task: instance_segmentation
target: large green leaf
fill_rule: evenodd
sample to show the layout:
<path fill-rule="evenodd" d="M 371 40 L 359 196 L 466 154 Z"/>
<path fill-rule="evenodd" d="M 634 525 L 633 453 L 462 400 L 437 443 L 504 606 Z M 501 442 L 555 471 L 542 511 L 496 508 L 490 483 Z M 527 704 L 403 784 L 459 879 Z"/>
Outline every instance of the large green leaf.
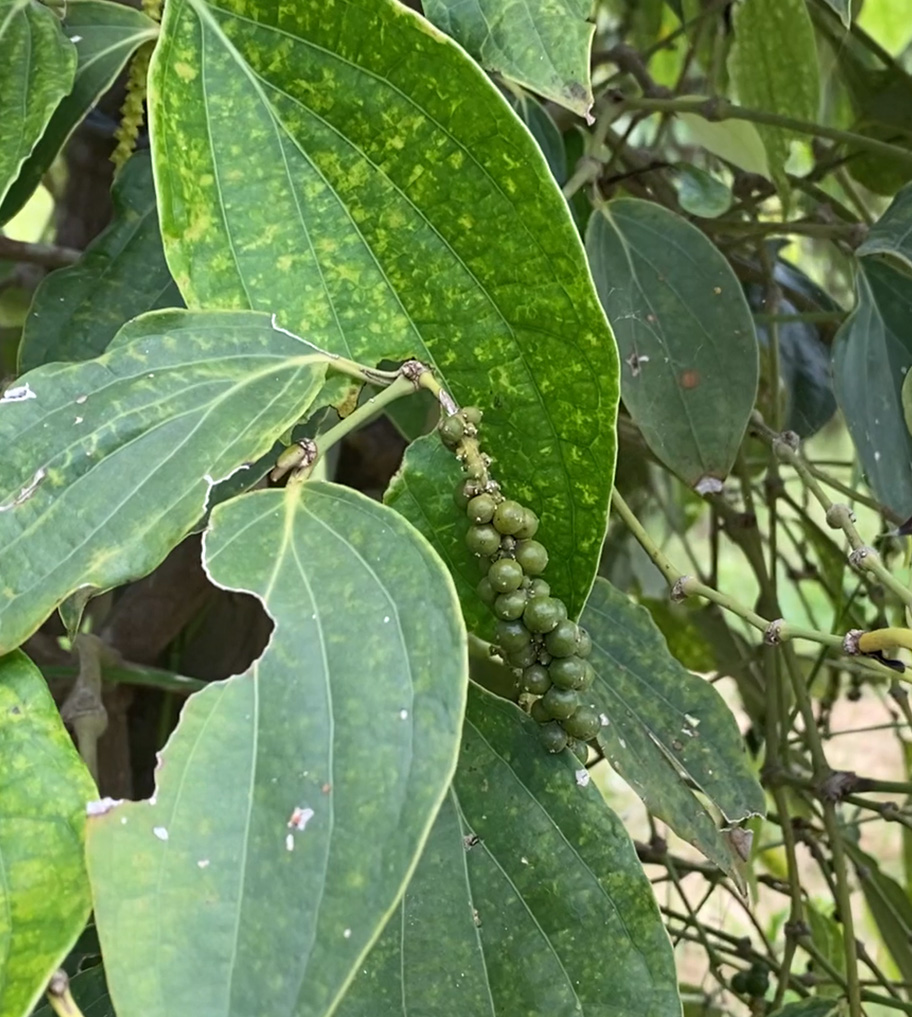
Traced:
<path fill-rule="evenodd" d="M 18 1017 L 29 1013 L 52 975 L 80 934 L 91 908 L 83 851 L 86 802 L 96 795 L 94 785 L 61 721 L 55 703 L 40 672 L 23 653 L 14 652 L 0 659 L 0 738 L 3 760 L 0 770 L 0 1012 L 6 1017 Z"/>
<path fill-rule="evenodd" d="M 568 752 L 557 758 L 541 751 L 533 722 L 513 705 L 475 689 L 471 690 L 457 775 L 402 903 L 355 980 L 339 1011 L 340 1017 L 457 1017 L 493 1014 L 503 1017 L 592 1015 L 620 1017 L 677 1017 L 680 1012 L 673 955 L 647 880 L 622 824 L 604 803 L 594 785 L 579 782 L 578 766 Z"/>
<path fill-rule="evenodd" d="M 549 0 L 548 4 L 535 0 L 468 0 L 424 0 L 423 9 L 427 17 L 461 44 L 487 69 L 519 83 L 537 93 L 584 116 L 588 116 L 594 102 L 589 71 L 591 46 L 595 25 L 590 19 L 593 6 L 590 0 Z"/>
<path fill-rule="evenodd" d="M 817 122 L 820 103 L 819 72 L 814 28 L 804 0 L 750 0 L 735 6 L 733 17 L 736 37 L 728 58 L 728 68 L 741 105 L 794 118 L 813 124 Z M 778 128 L 758 124 L 757 129 L 764 141 L 773 175 L 780 182 L 784 180 L 784 166 L 787 158 L 790 135 Z"/>
<path fill-rule="evenodd" d="M 301 342 L 274 330 L 265 316 L 253 313 L 153 312 L 125 326 L 107 353 L 95 360 L 75 365 L 48 365 L 25 375 L 0 398 L 0 557 L 0 651 L 19 646 L 68 595 L 85 586 L 105 590 L 150 572 L 202 516 L 211 487 L 248 461 L 256 460 L 310 405 L 323 383 L 326 359 Z"/>
<path fill-rule="evenodd" d="M 349 489 L 314 482 L 248 494 L 215 508 L 205 540 L 205 566 L 217 585 L 258 595 L 276 625 L 269 647 L 248 673 L 210 686 L 190 699 L 163 757 L 154 801 L 121 805 L 89 822 L 88 860 L 108 983 L 119 1016 L 168 1017 L 172 1014 L 307 1016 L 328 1014 L 398 901 L 455 769 L 467 684 L 467 640 L 449 574 L 425 540 L 399 514 Z"/>
<path fill-rule="evenodd" d="M 856 277 L 857 297 L 856 308 L 837 333 L 833 351 L 834 386 L 837 399 L 851 433 L 867 482 L 880 500 L 904 518 L 912 515 L 912 438 L 903 420 L 902 401 L 903 383 L 912 364 L 912 337 L 909 332 L 909 322 L 912 318 L 912 278 L 883 261 L 869 257 L 861 261 Z"/>
<path fill-rule="evenodd" d="M 880 254 L 893 256 L 903 261 L 908 269 L 912 269 L 912 185 L 907 185 L 895 195 L 890 205 L 877 222 L 872 225 L 865 240 L 857 249 L 856 255 Z"/>
<path fill-rule="evenodd" d="M 552 554 L 551 585 L 575 612 L 581 608 L 595 572 L 604 532 L 613 470 L 617 375 L 616 347 L 595 296 L 569 212 L 537 147 L 492 83 L 461 48 L 393 0 L 352 0 L 280 6 L 266 0 L 227 0 L 217 8 L 199 0 L 170 1 L 150 74 L 150 116 L 163 237 L 171 271 L 189 305 L 249 307 L 277 313 L 281 325 L 361 362 L 416 356 L 433 364 L 459 402 L 485 408 L 484 440 L 506 491 L 542 508 L 542 529 Z M 431 539 L 443 520 L 423 530 Z"/>
<path fill-rule="evenodd" d="M 735 720 L 722 698 L 707 681 L 687 671 L 668 651 L 666 642 L 646 609 L 640 607 L 606 581 L 597 580 L 581 620 L 592 636 L 593 646 L 592 661 L 598 676 L 591 693 L 593 703 L 605 714 L 598 740 L 608 760 L 654 813 L 726 871 L 733 869 L 735 860 L 727 839 L 720 835 L 715 822 L 684 781 L 684 777 L 707 797 L 730 823 L 765 812 L 764 794 L 752 771 Z"/>
<path fill-rule="evenodd" d="M 741 287 L 726 259 L 700 231 L 675 214 L 655 204 L 634 199 L 620 199 L 607 204 L 590 221 L 585 242 L 599 295 L 614 328 L 622 360 L 622 394 L 625 404 L 655 455 L 689 484 L 701 490 L 718 488 L 734 462 L 754 403 L 758 380 L 757 344 L 752 319 Z"/>
<path fill-rule="evenodd" d="M 25 371 L 52 361 L 78 361 L 101 355 L 124 322 L 148 310 L 180 306 L 182 300 L 165 262 L 159 230 L 149 152 L 138 152 L 128 161 L 113 186 L 114 221 L 91 243 L 77 264 L 49 274 L 37 288 L 23 331 L 19 355 L 20 369 Z"/>
<path fill-rule="evenodd" d="M 40 139 L 21 168 L 17 178 L 0 206 L 0 223 L 6 222 L 25 204 L 73 130 L 113 82 L 133 51 L 144 42 L 153 39 L 159 27 L 142 12 L 127 5 L 106 0 L 67 0 L 62 26 L 65 34 L 76 47 L 77 61 L 72 89 L 59 103 Z"/>
<path fill-rule="evenodd" d="M 75 45 L 64 35 L 57 17 L 51 10 L 35 0 L 0 0 L 0 161 L 0 203 L 18 175 L 21 167 L 40 138 L 58 103 L 70 90 L 73 84 L 77 60 Z"/>

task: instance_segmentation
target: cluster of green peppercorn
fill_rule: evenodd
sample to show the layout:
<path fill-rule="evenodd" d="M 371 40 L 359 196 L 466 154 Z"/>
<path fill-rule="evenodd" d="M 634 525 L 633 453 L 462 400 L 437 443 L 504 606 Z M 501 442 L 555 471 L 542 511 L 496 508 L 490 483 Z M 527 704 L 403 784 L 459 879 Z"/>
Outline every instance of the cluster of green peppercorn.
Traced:
<path fill-rule="evenodd" d="M 529 713 L 540 725 L 542 740 L 548 751 L 557 753 L 568 747 L 584 763 L 588 755 L 587 742 L 595 736 L 602 724 L 595 707 L 583 700 L 596 675 L 588 659 L 592 646 L 589 634 L 570 619 L 563 601 L 551 595 L 549 584 L 541 577 L 548 564 L 548 551 L 535 537 L 540 522 L 529 508 L 504 497 L 497 483 L 488 475 L 489 460 L 478 449 L 477 430 L 482 411 L 470 406 L 442 419 L 439 430 L 444 443 L 455 451 L 469 477 L 458 484 L 453 498 L 471 522 L 465 538 L 469 551 L 477 557 L 484 575 L 478 585 L 478 594 L 498 618 L 493 645 L 514 672 L 523 691 L 534 697 Z"/>

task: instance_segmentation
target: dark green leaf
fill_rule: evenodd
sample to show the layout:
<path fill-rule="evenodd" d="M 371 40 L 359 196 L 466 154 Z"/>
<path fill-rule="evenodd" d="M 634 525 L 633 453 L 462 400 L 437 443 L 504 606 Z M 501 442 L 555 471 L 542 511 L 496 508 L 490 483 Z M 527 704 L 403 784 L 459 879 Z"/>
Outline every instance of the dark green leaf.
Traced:
<path fill-rule="evenodd" d="M 433 364 L 459 402 L 485 408 L 484 441 L 508 495 L 540 504 L 553 564 L 549 581 L 573 612 L 581 609 L 595 572 L 605 529 L 613 466 L 617 375 L 616 349 L 594 293 L 570 215 L 539 150 L 485 74 L 451 41 L 393 0 L 357 0 L 277 6 L 268 0 L 228 0 L 216 9 L 199 0 L 169 2 L 150 80 L 150 113 L 163 236 L 171 270 L 189 305 L 247 307 L 278 313 L 279 323 L 323 347 L 365 363 L 416 356 Z M 447 522 L 437 518 L 424 532 L 431 536 Z"/>
<path fill-rule="evenodd" d="M 912 317 L 912 279 L 889 264 L 870 257 L 862 260 L 856 278 L 857 306 L 837 334 L 833 352 L 834 385 L 837 399 L 847 422 L 868 484 L 881 502 L 905 518 L 912 514 L 912 438 L 903 420 L 902 401 L 903 381 L 912 364 L 912 338 L 908 324 Z"/>
<path fill-rule="evenodd" d="M 567 157 L 563 138 L 553 119 L 540 102 L 528 95 L 517 96 L 507 92 L 507 100 L 530 131 L 546 159 L 552 174 L 558 185 L 563 185 L 567 178 Z"/>
<path fill-rule="evenodd" d="M 679 202 L 683 210 L 693 215 L 705 218 L 714 218 L 725 213 L 731 207 L 732 195 L 730 188 L 707 171 L 686 163 L 679 163 L 674 181 Z"/>
<path fill-rule="evenodd" d="M 590 0 L 552 0 L 545 4 L 531 0 L 518 0 L 508 3 L 498 0 L 424 0 L 423 9 L 426 16 L 463 46 L 488 70 L 513 80 L 535 92 L 583 116 L 588 116 L 593 103 L 589 67 L 594 25 L 589 19 L 593 9 Z"/>
<path fill-rule="evenodd" d="M 70 989 L 75 1003 L 79 1007 L 83 1017 L 116 1017 L 108 992 L 103 967 L 98 965 L 76 975 L 70 979 Z M 46 1002 L 34 1011 L 32 1017 L 56 1017 L 50 1005 Z"/>
<path fill-rule="evenodd" d="M 303 343 L 274 330 L 266 316 L 250 312 L 209 314 L 176 311 L 151 313 L 126 325 L 104 356 L 81 364 L 44 366 L 24 376 L 0 398 L 0 444 L 5 450 L 0 470 L 0 649 L 18 647 L 66 597 L 85 586 L 106 590 L 151 571 L 202 516 L 211 487 L 245 462 L 257 459 L 310 406 L 324 379 L 326 359 Z"/>
<path fill-rule="evenodd" d="M 2 202 L 32 150 L 44 131 L 58 103 L 72 89 L 77 59 L 75 46 L 65 35 L 55 14 L 42 4 L 29 0 L 0 0 L 0 161 L 0 202 Z"/>
<path fill-rule="evenodd" d="M 579 766 L 568 753 L 549 757 L 539 746 L 535 724 L 513 706 L 475 689 L 471 690 L 458 772 L 403 901 L 339 1008 L 340 1017 L 457 1017 L 495 1013 L 510 1017 L 528 1014 L 675 1017 L 680 1013 L 673 956 L 649 886 L 623 827 L 592 785 L 580 786 Z"/>
<path fill-rule="evenodd" d="M 127 5 L 106 0 L 68 0 L 62 24 L 63 32 L 75 45 L 77 61 L 72 89 L 59 103 L 40 139 L 21 168 L 18 177 L 0 206 L 0 223 L 8 221 L 26 202 L 37 186 L 71 133 L 105 91 L 109 88 L 132 53 L 139 45 L 154 38 L 158 30 L 157 24 L 141 12 Z"/>
<path fill-rule="evenodd" d="M 895 195 L 890 205 L 877 222 L 871 226 L 866 239 L 857 249 L 856 254 L 860 256 L 872 254 L 880 254 L 893 256 L 905 262 L 907 269 L 912 269 L 912 185 L 907 185 Z"/>
<path fill-rule="evenodd" d="M 129 160 L 113 186 L 114 219 L 107 229 L 89 246 L 80 260 L 73 266 L 53 272 L 38 286 L 23 333 L 19 356 L 21 370 L 25 371 L 53 361 L 78 361 L 101 355 L 124 322 L 146 311 L 181 306 L 182 300 L 165 263 L 158 223 L 149 152 L 139 152 Z"/>
<path fill-rule="evenodd" d="M 912 981 L 912 904 L 900 885 L 880 869 L 876 859 L 862 851 L 849 841 L 845 841 L 845 848 L 854 865 L 864 898 L 882 940 L 905 981 Z"/>
<path fill-rule="evenodd" d="M 79 936 L 89 914 L 91 904 L 83 854 L 86 803 L 96 796 L 95 786 L 65 730 L 52 697 L 40 672 L 23 653 L 15 652 L 0 658 L 0 743 L 3 749 L 3 764 L 0 768 L 0 1013 L 14 1017 L 28 1013 L 41 996 L 48 980 Z"/>
<path fill-rule="evenodd" d="M 773 1013 L 769 1017 L 836 1017 L 843 1012 L 844 1008 L 840 1001 L 828 998 L 810 997 L 786 1005 Z"/>
<path fill-rule="evenodd" d="M 605 713 L 598 741 L 612 766 L 621 774 L 653 813 L 724 869 L 732 872 L 735 858 L 711 817 L 683 780 L 681 774 L 706 796 L 730 823 L 765 812 L 764 795 L 751 768 L 735 721 L 723 700 L 709 683 L 688 671 L 670 655 L 663 637 L 648 613 L 601 578 L 595 584 L 580 623 L 591 633 L 593 644 L 592 662 L 599 676 L 591 692 L 595 705 Z"/>
<path fill-rule="evenodd" d="M 818 120 L 820 101 L 819 73 L 814 29 L 804 0 L 750 0 L 750 2 L 736 5 L 733 12 L 735 42 L 729 55 L 728 69 L 740 103 L 747 107 L 794 118 L 813 124 Z M 766 147 L 770 168 L 778 183 L 784 180 L 784 165 L 787 158 L 790 135 L 779 128 L 759 124 L 757 129 Z"/>
<path fill-rule="evenodd" d="M 207 571 L 219 586 L 259 596 L 276 625 L 267 650 L 245 675 L 211 685 L 190 699 L 163 757 L 154 801 L 121 805 L 90 821 L 87 846 L 96 917 L 111 995 L 121 1016 L 172 1017 L 177 1003 L 183 1013 L 312 1017 L 329 1013 L 397 902 L 427 836 L 455 769 L 467 684 L 466 636 L 451 579 L 431 547 L 400 515 L 354 491 L 319 481 L 247 494 L 215 508 L 203 548 Z"/>
<path fill-rule="evenodd" d="M 598 292 L 615 331 L 622 360 L 622 392 L 624 403 L 655 455 L 690 485 L 702 490 L 716 490 L 734 462 L 755 399 L 758 377 L 757 346 L 752 319 L 741 287 L 724 257 L 700 231 L 675 214 L 655 204 L 633 199 L 618 199 L 606 205 L 590 221 L 585 242 Z"/>
<path fill-rule="evenodd" d="M 823 0 L 840 19 L 846 29 L 850 28 L 852 19 L 851 0 Z"/>
<path fill-rule="evenodd" d="M 810 903 L 806 908 L 807 921 L 810 927 L 812 941 L 817 950 L 830 965 L 844 978 L 845 974 L 845 950 L 842 926 L 830 916 L 824 914 Z M 842 996 L 842 991 L 838 985 L 822 985 L 817 988 L 818 995 L 834 997 Z"/>

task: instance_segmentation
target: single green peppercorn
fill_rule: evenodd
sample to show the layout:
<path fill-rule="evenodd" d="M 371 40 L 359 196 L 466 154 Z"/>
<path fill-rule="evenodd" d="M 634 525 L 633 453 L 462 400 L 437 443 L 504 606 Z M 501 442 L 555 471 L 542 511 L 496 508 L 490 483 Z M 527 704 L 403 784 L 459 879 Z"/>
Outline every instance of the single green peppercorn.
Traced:
<path fill-rule="evenodd" d="M 550 753 L 558 753 L 568 746 L 569 739 L 566 733 L 560 725 L 556 723 L 544 724 L 540 729 L 540 735 L 545 749 Z"/>
<path fill-rule="evenodd" d="M 551 722 L 552 718 L 545 708 L 541 699 L 536 699 L 532 704 L 530 708 L 530 715 L 535 722 L 539 724 L 547 724 Z"/>
<path fill-rule="evenodd" d="M 525 592 L 521 589 L 507 593 L 499 594 L 493 603 L 493 612 L 500 619 L 509 621 L 522 617 L 526 602 Z"/>
<path fill-rule="evenodd" d="M 531 580 L 529 586 L 529 597 L 549 597 L 551 592 L 550 585 L 543 579 L 537 578 Z"/>
<path fill-rule="evenodd" d="M 471 498 L 470 490 L 474 489 L 470 482 L 464 480 L 460 480 L 455 487 L 453 493 L 453 499 L 455 504 L 460 511 L 466 511 L 469 502 Z"/>
<path fill-rule="evenodd" d="M 581 764 L 586 764 L 589 756 L 589 748 L 585 741 L 573 738 L 570 738 L 568 747 Z"/>
<path fill-rule="evenodd" d="M 556 720 L 565 720 L 571 716 L 579 706 L 579 696 L 575 691 L 561 688 L 553 685 L 543 697 L 542 701 L 551 716 Z"/>
<path fill-rule="evenodd" d="M 584 673 L 582 681 L 579 687 L 579 691 L 585 691 L 589 689 L 595 681 L 596 673 L 589 661 L 584 661 Z"/>
<path fill-rule="evenodd" d="M 533 597 L 528 601 L 523 616 L 527 626 L 534 633 L 548 633 L 556 627 L 560 621 L 566 618 L 566 609 L 562 602 L 555 598 L 547 597 Z M 496 589 L 497 585 L 492 578 L 492 583 Z"/>
<path fill-rule="evenodd" d="M 592 648 L 592 642 L 589 634 L 584 628 L 579 628 L 579 633 L 576 654 L 582 658 L 586 658 L 590 656 Z"/>
<path fill-rule="evenodd" d="M 467 423 L 477 426 L 480 424 L 484 414 L 480 408 L 471 406 L 461 408 L 460 414 Z"/>
<path fill-rule="evenodd" d="M 490 494 L 482 493 L 472 498 L 469 502 L 466 510 L 469 520 L 474 524 L 483 524 L 490 523 L 493 518 L 496 507 L 496 503 L 494 499 Z"/>
<path fill-rule="evenodd" d="M 536 695 L 542 695 L 548 691 L 552 684 L 547 668 L 539 664 L 534 664 L 524 669 L 522 680 L 522 687 L 527 692 Z"/>
<path fill-rule="evenodd" d="M 523 525 L 523 508 L 518 502 L 507 499 L 497 505 L 493 518 L 493 524 L 500 533 L 506 535 L 514 535 Z"/>
<path fill-rule="evenodd" d="M 551 660 L 549 668 L 550 676 L 554 684 L 564 689 L 577 689 L 581 687 L 586 673 L 586 664 L 581 658 L 573 656 Z"/>
<path fill-rule="evenodd" d="M 731 979 L 730 986 L 736 993 L 747 994 L 748 990 L 748 971 L 738 971 Z"/>
<path fill-rule="evenodd" d="M 464 436 L 465 432 L 465 424 L 459 415 L 453 415 L 442 420 L 439 426 L 440 435 L 444 443 L 452 447 L 458 444 Z"/>
<path fill-rule="evenodd" d="M 531 576 L 536 576 L 544 571 L 548 563 L 548 552 L 542 544 L 534 540 L 522 540 L 517 544 L 515 552 L 516 560 L 520 562 L 525 572 Z"/>
<path fill-rule="evenodd" d="M 494 643 L 507 653 L 511 653 L 522 649 L 531 642 L 531 634 L 521 621 L 499 621 L 495 627 Z"/>
<path fill-rule="evenodd" d="M 492 586 L 489 579 L 486 576 L 481 579 L 476 588 L 478 595 L 482 602 L 489 606 L 493 605 L 498 595 Z"/>
<path fill-rule="evenodd" d="M 465 543 L 471 553 L 485 557 L 493 555 L 500 547 L 500 535 L 492 525 L 478 525 L 469 527 L 465 536 Z"/>
<path fill-rule="evenodd" d="M 554 657 L 568 657 L 577 652 L 579 630 L 576 624 L 565 618 L 545 637 L 545 645 L 549 653 Z"/>
<path fill-rule="evenodd" d="M 511 592 L 519 588 L 523 577 L 522 567 L 513 559 L 503 558 L 492 563 L 488 572 L 488 577 L 494 589 L 501 593 Z"/>
<path fill-rule="evenodd" d="M 530 539 L 535 536 L 539 526 L 539 519 L 533 511 L 524 507 L 523 510 L 523 521 L 521 526 L 514 535 L 520 539 Z"/>
<path fill-rule="evenodd" d="M 534 643 L 529 643 L 521 649 L 507 654 L 507 662 L 512 667 L 521 669 L 525 669 L 536 663 L 537 655 L 537 650 Z"/>
<path fill-rule="evenodd" d="M 585 741 L 589 740 L 595 737 L 600 729 L 601 723 L 596 709 L 591 704 L 581 704 L 572 715 L 562 722 L 565 729 L 572 737 Z"/>

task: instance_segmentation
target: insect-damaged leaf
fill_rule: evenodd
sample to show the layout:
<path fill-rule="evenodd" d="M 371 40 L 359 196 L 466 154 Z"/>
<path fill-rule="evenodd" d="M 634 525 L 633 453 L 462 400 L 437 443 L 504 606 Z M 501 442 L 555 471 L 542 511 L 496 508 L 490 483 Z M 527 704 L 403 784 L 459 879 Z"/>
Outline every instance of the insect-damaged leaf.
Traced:
<path fill-rule="evenodd" d="M 108 589 L 151 571 L 202 516 L 211 486 L 246 462 L 257 459 L 310 405 L 322 385 L 327 360 L 302 342 L 274 330 L 267 316 L 253 313 L 199 313 L 155 312 L 126 325 L 104 355 L 87 363 L 47 365 L 24 375 L 0 399 L 0 554 L 0 652 L 19 646 L 64 599 L 81 587 Z"/>
<path fill-rule="evenodd" d="M 423 11 L 427 17 L 461 44 L 487 69 L 515 81 L 537 93 L 583 116 L 589 115 L 593 102 L 590 74 L 590 50 L 595 27 L 590 19 L 592 4 L 587 0 L 552 0 L 548 3 L 532 0 L 505 3 L 501 0 L 424 0 Z"/>
<path fill-rule="evenodd" d="M 654 203 L 632 199 L 617 199 L 592 216 L 587 232 L 586 246 L 599 295 L 614 328 L 621 357 L 622 398 L 653 452 L 668 468 L 698 490 L 716 490 L 734 463 L 755 399 L 759 374 L 757 344 L 751 315 L 741 287 L 726 259 L 701 232 L 678 216 Z"/>
<path fill-rule="evenodd" d="M 484 408 L 484 443 L 507 494 L 542 508 L 542 528 L 553 558 L 548 580 L 574 613 L 581 609 L 596 570 L 605 530 L 614 462 L 617 367 L 615 346 L 588 276 L 578 236 L 541 152 L 491 81 L 462 49 L 404 6 L 391 0 L 353 0 L 277 5 L 270 0 L 227 0 L 214 7 L 201 0 L 170 0 L 150 73 L 150 116 L 163 237 L 171 271 L 189 305 L 247 307 L 276 312 L 280 323 L 327 349 L 366 364 L 415 357 L 433 365 L 458 402 Z M 432 540 L 446 524 L 426 507 L 410 519 Z"/>
<path fill-rule="evenodd" d="M 592 661 L 598 677 L 589 695 L 605 719 L 597 739 L 611 765 L 624 777 L 648 808 L 720 867 L 732 873 L 738 862 L 728 841 L 719 831 L 716 822 L 684 781 L 692 782 L 730 823 L 765 812 L 764 794 L 752 771 L 735 720 L 722 698 L 707 681 L 687 671 L 668 651 L 666 643 L 648 612 L 601 578 L 596 582 L 580 623 L 589 630 L 593 642 Z"/>
<path fill-rule="evenodd" d="M 450 576 L 427 542 L 399 514 L 355 492 L 320 481 L 243 495 L 214 509 L 203 556 L 208 571 L 218 585 L 258 595 L 276 625 L 267 649 L 246 674 L 215 684 L 191 698 L 163 755 L 154 802 L 125 804 L 89 821 L 88 860 L 109 988 L 119 1017 L 171 1017 L 174 1013 L 316 1017 L 329 1012 L 391 912 L 413 867 L 455 769 L 467 684 L 466 636 Z"/>
<path fill-rule="evenodd" d="M 14 652 L 0 658 L 0 743 L 4 762 L 0 768 L 0 1012 L 4 1015 L 28 1015 L 50 978 L 80 934 L 91 908 L 83 851 L 86 802 L 96 796 L 94 784 L 61 721 L 56 705 L 40 672 L 22 652 Z"/>
<path fill-rule="evenodd" d="M 534 722 L 510 704 L 473 688 L 470 693 L 458 771 L 399 909 L 359 971 L 338 1012 L 341 1017 L 456 1017 L 494 1013 L 512 1017 L 529 1014 L 676 1017 L 681 1013 L 673 955 L 648 882 L 622 824 L 608 808 L 594 785 L 586 783 L 569 751 L 555 757 L 542 752 Z"/>

